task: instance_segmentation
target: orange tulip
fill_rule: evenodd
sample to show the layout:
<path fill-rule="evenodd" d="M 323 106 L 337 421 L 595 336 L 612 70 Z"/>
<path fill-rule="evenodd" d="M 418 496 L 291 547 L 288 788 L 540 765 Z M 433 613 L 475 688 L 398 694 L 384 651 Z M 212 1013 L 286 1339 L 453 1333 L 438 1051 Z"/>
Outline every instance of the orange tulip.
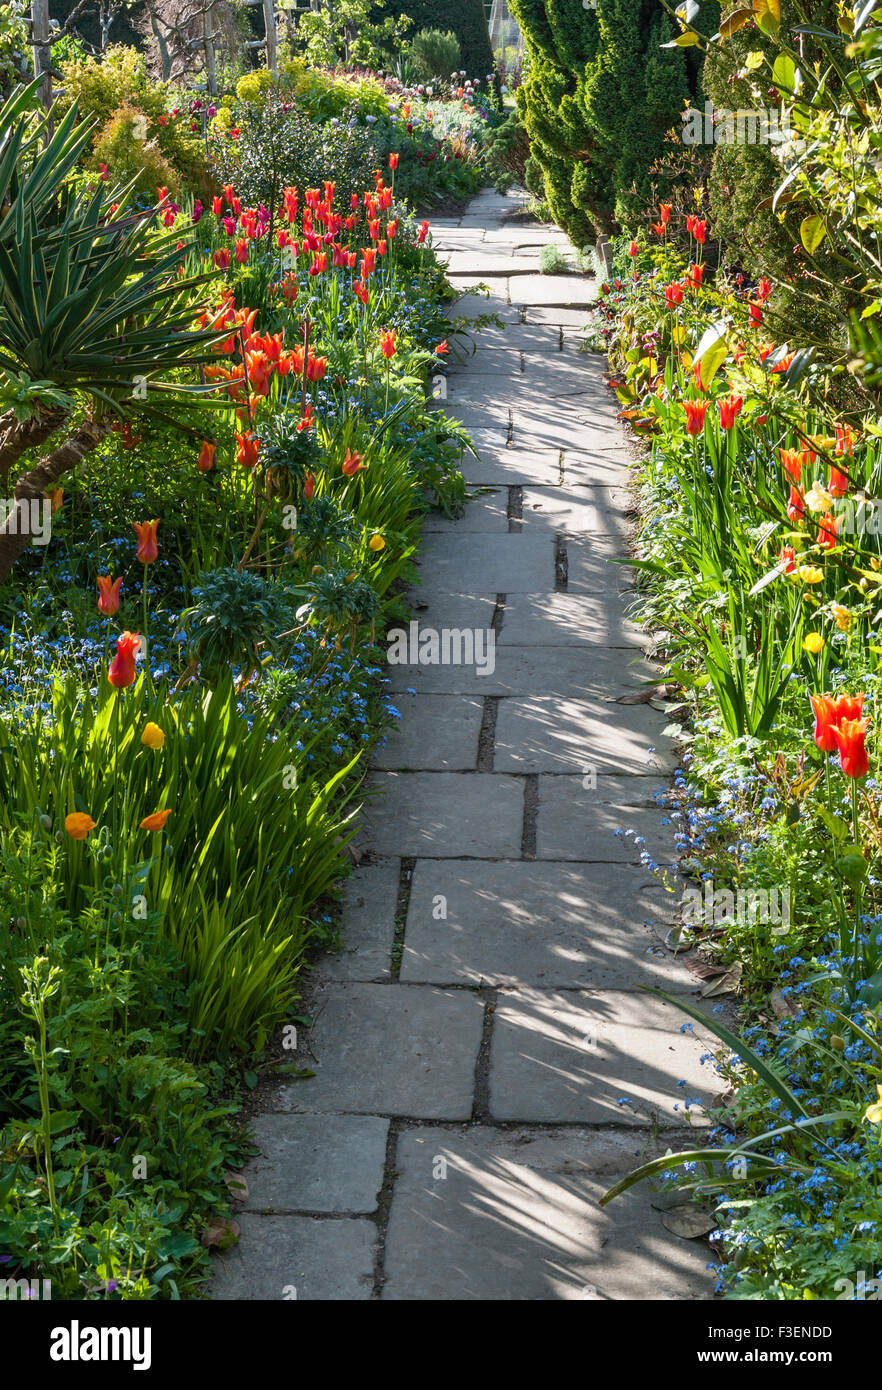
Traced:
<path fill-rule="evenodd" d="M 389 167 L 391 171 L 397 169 L 399 161 L 399 153 L 389 153 Z"/>
<path fill-rule="evenodd" d="M 353 452 L 347 449 L 345 457 L 342 466 L 342 473 L 347 476 L 352 476 L 358 471 L 363 470 L 366 466 L 362 461 L 363 456 Z"/>
<path fill-rule="evenodd" d="M 821 517 L 819 523 L 818 544 L 826 548 L 834 548 L 837 541 L 838 520 L 832 514 L 828 513 Z"/>
<path fill-rule="evenodd" d="M 844 719 L 838 727 L 831 727 L 830 731 L 839 751 L 841 771 L 848 777 L 854 779 L 863 778 L 868 773 L 869 763 L 864 741 L 869 722 L 865 719 Z"/>
<path fill-rule="evenodd" d="M 796 569 L 795 556 L 795 551 L 793 547 L 784 545 L 782 548 L 780 556 L 780 563 L 785 574 L 789 574 L 794 573 Z"/>
<path fill-rule="evenodd" d="M 65 819 L 65 831 L 75 840 L 83 840 L 90 831 L 97 825 L 87 813 L 74 812 L 67 815 Z"/>
<path fill-rule="evenodd" d="M 790 521 L 801 520 L 804 516 L 804 503 L 803 496 L 795 486 L 791 486 L 790 491 L 790 495 L 787 508 L 787 516 Z"/>
<path fill-rule="evenodd" d="M 829 478 L 827 490 L 832 497 L 836 498 L 845 496 L 848 489 L 848 479 L 846 473 L 834 465 L 831 465 L 829 471 Z"/>
<path fill-rule="evenodd" d="M 671 205 L 660 203 L 659 207 L 660 215 L 660 219 L 663 226 L 667 225 L 669 221 L 672 209 Z"/>
<path fill-rule="evenodd" d="M 847 695 L 836 697 L 828 695 L 810 695 L 810 700 L 815 716 L 814 740 L 820 751 L 827 753 L 836 751 L 838 745 L 832 731 L 845 721 L 853 722 L 861 720 L 865 696 L 862 692 L 853 696 Z"/>
<path fill-rule="evenodd" d="M 729 400 L 719 400 L 720 423 L 722 429 L 728 430 L 733 428 L 735 421 L 743 406 L 743 398 L 739 396 L 735 398 L 734 393 L 730 393 Z"/>
<path fill-rule="evenodd" d="M 237 462 L 250 469 L 257 463 L 260 440 L 248 434 L 237 434 Z"/>
<path fill-rule="evenodd" d="M 801 453 L 797 451 L 789 449 L 781 448 L 779 452 L 782 464 L 789 475 L 793 478 L 796 483 L 800 483 L 803 463 L 803 457 Z"/>
<path fill-rule="evenodd" d="M 304 496 L 306 500 L 311 500 L 314 495 L 316 480 L 315 475 L 311 472 L 307 472 L 304 481 Z"/>
<path fill-rule="evenodd" d="M 702 432 L 708 403 L 704 401 L 689 400 L 682 402 L 686 415 L 686 427 L 688 435 L 697 436 Z"/>
<path fill-rule="evenodd" d="M 99 591 L 98 610 L 108 616 L 114 615 L 119 610 L 119 595 L 122 582 L 122 575 L 112 582 L 110 575 L 97 577 L 97 584 Z"/>
<path fill-rule="evenodd" d="M 382 354 L 387 360 L 392 358 L 396 352 L 396 335 L 395 330 L 387 330 L 380 333 L 380 345 Z"/>
<path fill-rule="evenodd" d="M 140 635 L 125 631 L 117 640 L 117 654 L 108 670 L 108 679 L 111 685 L 118 689 L 127 687 L 135 681 L 135 667 L 136 655 L 141 645 Z"/>
<path fill-rule="evenodd" d="M 197 461 L 197 468 L 201 471 L 206 472 L 211 471 L 214 466 L 217 444 L 207 441 L 203 441 L 201 447 Z"/>
<path fill-rule="evenodd" d="M 137 558 L 144 566 L 153 562 L 158 558 L 157 531 L 158 520 L 133 524 L 139 539 L 139 543 L 137 551 Z"/>
<path fill-rule="evenodd" d="M 164 809 L 153 813 L 144 818 L 140 823 L 139 828 L 144 829 L 150 832 L 158 832 L 162 830 L 171 814 L 171 809 Z"/>

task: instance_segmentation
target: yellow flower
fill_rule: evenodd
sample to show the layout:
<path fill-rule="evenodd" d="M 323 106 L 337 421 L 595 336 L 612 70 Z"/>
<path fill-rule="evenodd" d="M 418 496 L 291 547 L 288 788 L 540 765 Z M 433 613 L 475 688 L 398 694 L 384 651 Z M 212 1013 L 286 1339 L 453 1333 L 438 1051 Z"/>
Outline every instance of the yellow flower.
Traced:
<path fill-rule="evenodd" d="M 819 654 L 825 645 L 825 640 L 819 632 L 810 632 L 806 636 L 802 645 L 804 650 L 810 654 L 815 655 Z"/>
<path fill-rule="evenodd" d="M 75 812 L 65 816 L 65 829 L 73 840 L 83 840 L 86 836 L 97 825 L 88 814 Z"/>
<path fill-rule="evenodd" d="M 840 631 L 849 632 L 854 622 L 854 614 L 847 608 L 839 604 L 833 603 L 831 606 L 831 612 Z"/>
<path fill-rule="evenodd" d="M 824 575 L 823 570 L 816 566 L 804 565 L 799 567 L 798 574 L 803 583 L 808 584 L 816 584 L 822 582 Z"/>
<path fill-rule="evenodd" d="M 386 543 L 383 537 L 377 533 L 372 536 L 369 542 L 369 547 L 372 551 L 379 552 L 384 548 Z"/>
<path fill-rule="evenodd" d="M 877 1102 L 868 1106 L 865 1112 L 865 1119 L 869 1122 L 875 1124 L 882 1123 L 882 1085 L 877 1083 Z"/>
<path fill-rule="evenodd" d="M 833 506 L 833 498 L 819 482 L 815 482 L 812 487 L 805 495 L 804 500 L 812 512 L 823 512 L 830 511 Z"/>
<path fill-rule="evenodd" d="M 153 722 L 147 722 L 141 736 L 141 743 L 145 746 L 152 749 L 159 749 L 163 746 L 166 736 L 164 732 L 158 725 Z"/>

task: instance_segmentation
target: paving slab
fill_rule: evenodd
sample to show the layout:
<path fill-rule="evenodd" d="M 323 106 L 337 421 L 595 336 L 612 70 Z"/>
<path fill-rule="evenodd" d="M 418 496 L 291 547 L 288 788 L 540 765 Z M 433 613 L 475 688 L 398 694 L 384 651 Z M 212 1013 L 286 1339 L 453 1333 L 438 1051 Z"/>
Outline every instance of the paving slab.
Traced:
<path fill-rule="evenodd" d="M 332 983 L 320 986 L 311 1005 L 316 1021 L 297 1057 L 316 1074 L 280 1088 L 277 1104 L 279 1111 L 407 1116 L 423 1119 L 468 1119 L 472 1110 L 475 1066 L 483 1028 L 483 1003 L 474 992 L 401 984 Z"/>
<path fill-rule="evenodd" d="M 592 324 L 592 314 L 589 308 L 572 308 L 561 305 L 549 305 L 527 304 L 527 324 L 560 325 L 584 335 L 585 331 Z M 518 291 L 512 291 L 512 302 L 520 303 L 520 295 Z M 591 298 L 596 300 L 597 294 L 596 285 L 589 280 L 588 284 L 595 286 Z"/>
<path fill-rule="evenodd" d="M 564 485 L 550 488 L 524 488 L 521 507 L 524 533 L 528 535 L 565 533 L 569 535 L 590 534 L 593 545 L 607 544 L 607 553 L 626 554 L 634 531 L 634 523 L 625 515 L 626 495 L 623 489 L 619 494 L 622 500 L 618 507 L 612 505 L 608 489 Z"/>
<path fill-rule="evenodd" d="M 378 773 L 372 781 L 386 793 L 371 802 L 364 815 L 364 841 L 375 852 L 421 857 L 518 857 L 522 843 L 524 784 L 518 777 L 445 772 Z"/>
<path fill-rule="evenodd" d="M 523 1122 L 682 1126 L 685 1104 L 694 1097 L 704 1104 L 721 1093 L 722 1084 L 709 1063 L 699 1061 L 716 1047 L 712 1035 L 670 1004 L 642 992 L 543 990 L 525 988 L 501 994 L 494 1015 L 489 1081 L 490 1111 L 493 1119 Z M 688 1111 L 693 1125 L 704 1127 L 708 1121 L 697 1105 Z"/>
<path fill-rule="evenodd" d="M 447 260 L 448 277 L 452 283 L 464 276 L 479 279 L 486 277 L 494 279 L 516 274 L 534 274 L 536 269 L 535 259 L 527 256 L 508 254 L 500 254 L 502 247 L 495 245 L 489 249 L 483 241 L 479 246 L 452 252 Z"/>
<path fill-rule="evenodd" d="M 587 451 L 581 447 L 564 447 L 561 451 L 561 482 L 566 485 L 621 485 L 627 482 L 629 469 L 634 469 L 634 455 L 626 446 L 613 449 Z M 537 478 L 537 483 L 545 481 Z"/>
<path fill-rule="evenodd" d="M 508 490 L 503 488 L 480 494 L 470 498 L 461 516 L 447 518 L 440 514 L 432 514 L 423 525 L 423 534 L 508 533 Z"/>
<path fill-rule="evenodd" d="M 674 835 L 680 820 L 671 818 L 670 810 L 658 805 L 654 797 L 664 785 L 661 776 L 617 775 L 601 772 L 594 775 L 543 775 L 539 777 L 538 810 L 536 824 L 536 854 L 538 859 L 569 861 L 636 864 L 646 851 L 659 866 L 673 866 L 677 858 Z"/>
<path fill-rule="evenodd" d="M 394 941 L 394 921 L 397 905 L 401 862 L 393 857 L 360 866 L 353 871 L 345 884 L 341 916 L 344 925 L 338 951 L 323 953 L 320 966 L 322 977 L 330 979 L 374 980 L 391 978 L 391 954 Z"/>
<path fill-rule="evenodd" d="M 592 771 L 640 774 L 671 770 L 677 764 L 668 739 L 661 738 L 667 716 L 647 706 L 607 703 L 597 699 L 563 699 L 543 695 L 508 699 L 500 703 L 495 730 L 494 770 L 498 772 L 540 773 L 546 772 L 590 775 Z"/>
<path fill-rule="evenodd" d="M 649 636 L 627 618 L 624 598 L 617 586 L 619 570 L 608 564 L 606 575 L 607 587 L 589 595 L 554 592 L 539 594 L 513 594 L 506 599 L 502 627 L 496 641 L 498 663 L 503 650 L 508 646 L 541 648 L 562 646 L 567 647 L 645 647 L 649 642 Z"/>
<path fill-rule="evenodd" d="M 460 287 L 460 297 L 445 310 L 449 318 L 474 320 L 488 314 L 497 314 L 504 325 L 521 326 L 521 317 L 520 310 L 511 306 L 505 297 L 500 298 L 498 292 L 492 296 L 486 297 L 482 294 L 466 293 Z M 476 277 L 469 282 L 469 290 L 478 282 Z M 504 329 L 495 328 L 491 331 L 502 333 Z M 482 334 L 490 330 L 477 330 Z"/>
<path fill-rule="evenodd" d="M 695 985 L 681 958 L 665 949 L 652 925 L 662 905 L 663 887 L 643 869 L 602 861 L 591 865 L 520 861 L 486 862 L 420 859 L 413 874 L 400 979 L 442 985 L 536 986 L 540 988 L 633 989 L 639 986 L 690 989 Z"/>
<path fill-rule="evenodd" d="M 640 652 L 607 648 L 596 644 L 581 647 L 496 645 L 492 651 L 482 646 L 485 665 L 473 661 L 457 665 L 450 664 L 389 666 L 390 692 L 394 697 L 402 696 L 396 707 L 402 710 L 402 699 L 413 699 L 406 693 L 412 691 L 420 696 L 414 706 L 415 714 L 428 691 L 441 698 L 447 696 L 510 697 L 527 696 L 540 687 L 545 697 L 557 700 L 630 696 L 641 692 L 644 681 L 654 674 L 652 667 L 644 661 Z M 411 717 L 404 708 L 403 731 Z"/>
<path fill-rule="evenodd" d="M 400 1137 L 396 1158 L 398 1176 L 392 1202 L 385 1253 L 382 1301 L 577 1301 L 711 1299 L 714 1280 L 707 1270 L 707 1246 L 675 1238 L 665 1230 L 646 1184 L 631 1190 L 604 1209 L 598 1205 L 601 1194 L 634 1167 L 664 1152 L 662 1146 L 632 1134 L 565 1129 L 444 1128 L 412 1129 Z"/>
<path fill-rule="evenodd" d="M 470 431 L 477 457 L 467 454 L 462 461 L 462 470 L 469 484 L 482 484 L 527 485 L 534 482 L 552 485 L 558 482 L 562 475 L 561 451 L 549 448 L 536 451 L 520 448 L 506 448 L 504 437 L 479 443 L 475 431 Z M 608 471 L 604 476 L 620 476 L 620 472 L 609 475 Z"/>
<path fill-rule="evenodd" d="M 633 586 L 634 571 L 627 563 L 627 558 L 620 546 L 614 555 L 608 548 L 600 547 L 593 537 L 567 535 L 565 543 L 567 566 L 567 592 L 573 595 L 589 595 L 594 594 L 614 583 L 623 594 L 627 588 Z M 612 570 L 618 574 L 614 582 L 610 577 Z"/>
<path fill-rule="evenodd" d="M 376 1225 L 367 1219 L 322 1219 L 306 1216 L 266 1216 L 244 1213 L 238 1219 L 241 1230 L 240 1243 L 214 1260 L 210 1297 L 217 1301 L 365 1301 L 372 1298 Z"/>
<path fill-rule="evenodd" d="M 518 277 L 512 287 L 512 301 L 529 306 L 550 306 L 576 308 L 592 304 L 597 299 L 598 289 L 597 282 L 583 275 L 537 275 Z"/>
<path fill-rule="evenodd" d="M 258 1116 L 249 1126 L 262 1153 L 250 1161 L 244 1171 L 249 1191 L 243 1210 L 258 1213 L 314 1213 L 363 1214 L 375 1212 L 383 1182 L 389 1121 L 374 1116 L 289 1114 L 269 1112 Z"/>
<path fill-rule="evenodd" d="M 430 536 L 420 553 L 418 565 L 422 590 L 441 589 L 458 592 L 489 590 L 506 593 L 545 590 L 554 582 L 554 545 L 547 537 L 530 538 L 518 532 L 502 535 L 486 534 L 477 543 L 474 537 L 458 535 Z"/>
<path fill-rule="evenodd" d="M 496 594 L 483 593 L 469 594 L 425 592 L 417 586 L 406 594 L 405 599 L 412 611 L 411 618 L 419 623 L 421 627 L 432 627 L 437 630 L 445 626 L 486 630 L 491 626 L 496 608 Z M 395 623 L 390 623 L 389 632 L 394 627 Z M 391 640 L 386 633 L 385 643 Z M 389 668 L 390 675 L 394 668 Z"/>
<path fill-rule="evenodd" d="M 405 707 L 401 722 L 390 729 L 385 746 L 378 749 L 374 757 L 374 766 L 384 769 L 435 770 L 473 770 L 476 766 L 484 701 L 479 698 L 458 694 L 433 694 L 420 692 L 420 698 L 406 697 L 413 707 Z"/>

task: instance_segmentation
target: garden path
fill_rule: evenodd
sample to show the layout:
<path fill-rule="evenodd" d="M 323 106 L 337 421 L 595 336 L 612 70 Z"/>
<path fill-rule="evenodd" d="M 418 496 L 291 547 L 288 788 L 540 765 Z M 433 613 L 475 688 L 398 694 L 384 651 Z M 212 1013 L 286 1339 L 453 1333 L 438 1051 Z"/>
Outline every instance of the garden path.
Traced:
<path fill-rule="evenodd" d="M 315 1076 L 286 1084 L 254 1128 L 263 1156 L 251 1162 L 239 1244 L 217 1262 L 212 1297 L 223 1299 L 448 1300 L 693 1299 L 711 1296 L 708 1245 L 679 1238 L 662 1224 L 662 1199 L 643 1184 L 601 1210 L 597 1197 L 643 1158 L 689 1141 L 684 1102 L 713 1088 L 714 1072 L 698 1060 L 709 1048 L 676 1010 L 637 990 L 642 983 L 694 994 L 696 979 L 663 945 L 672 900 L 641 861 L 641 845 L 613 831 L 631 829 L 655 861 L 670 862 L 674 846 L 653 796 L 674 764 L 661 736 L 665 716 L 634 698 L 646 673 L 641 634 L 625 617 L 629 571 L 607 561 L 627 554 L 626 441 L 600 359 L 578 352 L 595 284 L 585 277 L 538 275 L 539 247 L 564 234 L 524 220 L 518 199 L 485 191 L 460 218 L 432 224 L 457 289 L 486 280 L 492 298 L 465 294 L 454 313 L 498 312 L 505 326 L 480 332 L 475 353 L 448 375 L 444 406 L 470 429 L 480 460 L 466 460 L 468 482 L 487 486 L 458 522 L 429 518 L 414 601 L 419 631 L 471 630 L 496 647 L 478 647 L 481 663 L 390 666 L 391 688 L 402 714 L 371 774 L 387 793 L 370 804 L 359 845 L 367 854 L 347 886 L 342 951 L 318 963 L 314 1029 L 301 1031 L 298 1061 Z"/>

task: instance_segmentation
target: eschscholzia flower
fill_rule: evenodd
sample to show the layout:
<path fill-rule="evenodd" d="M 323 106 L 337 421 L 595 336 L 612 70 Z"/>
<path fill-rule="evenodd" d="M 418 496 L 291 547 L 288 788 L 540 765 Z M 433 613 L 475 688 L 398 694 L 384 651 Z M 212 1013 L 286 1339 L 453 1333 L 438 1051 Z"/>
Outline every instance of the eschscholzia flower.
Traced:
<path fill-rule="evenodd" d="M 209 441 L 203 441 L 201 447 L 197 460 L 197 467 L 199 471 L 208 472 L 214 467 L 215 457 L 217 445 Z"/>
<path fill-rule="evenodd" d="M 869 768 L 869 762 L 865 744 L 865 737 L 869 722 L 865 719 L 843 719 L 837 727 L 831 727 L 831 732 L 839 752 L 841 770 L 847 777 L 857 780 L 866 776 Z"/>
<path fill-rule="evenodd" d="M 836 622 L 837 628 L 841 631 L 846 632 L 850 631 L 854 623 L 854 615 L 851 610 L 837 603 L 831 603 L 830 608 L 832 614 Z"/>
<path fill-rule="evenodd" d="M 391 359 L 396 353 L 396 331 L 393 329 L 380 332 L 380 346 L 382 354 L 387 360 Z"/>
<path fill-rule="evenodd" d="M 727 430 L 732 429 L 736 419 L 743 407 L 743 398 L 730 393 L 728 400 L 719 400 L 720 425 L 722 429 Z"/>
<path fill-rule="evenodd" d="M 809 585 L 813 585 L 821 583 L 824 577 L 824 571 L 820 567 L 811 565 L 801 565 L 798 570 L 799 579 L 804 583 Z"/>
<path fill-rule="evenodd" d="M 113 661 L 108 669 L 108 681 L 116 689 L 126 688 L 134 682 L 136 673 L 136 655 L 141 645 L 140 635 L 126 631 L 117 639 L 117 654 Z"/>
<path fill-rule="evenodd" d="M 141 736 L 141 744 L 153 750 L 161 749 L 165 741 L 166 737 L 165 733 L 156 723 L 149 721 L 145 726 Z"/>
<path fill-rule="evenodd" d="M 810 632 L 806 636 L 802 644 L 804 650 L 811 655 L 818 655 L 823 649 L 825 645 L 825 640 L 819 632 Z"/>
<path fill-rule="evenodd" d="M 108 616 L 114 615 L 119 609 L 119 596 L 122 583 L 122 575 L 112 582 L 110 575 L 105 576 L 97 576 L 97 584 L 99 591 L 98 608 L 100 612 Z"/>
<path fill-rule="evenodd" d="M 702 433 L 708 402 L 704 401 L 687 400 L 682 403 L 686 416 L 686 430 L 689 435 L 696 436 Z"/>
<path fill-rule="evenodd" d="M 375 533 L 370 539 L 368 544 L 370 549 L 375 552 L 379 552 L 384 548 L 386 543 L 384 538 L 379 533 Z"/>
<path fill-rule="evenodd" d="M 164 809 L 155 812 L 145 817 L 139 824 L 139 828 L 152 832 L 158 832 L 162 830 L 171 814 L 171 809 Z"/>
<path fill-rule="evenodd" d="M 160 522 L 156 519 L 151 521 L 133 524 L 139 539 L 137 551 L 137 560 L 146 565 L 155 562 L 158 557 L 157 528 Z"/>
<path fill-rule="evenodd" d="M 91 830 L 95 828 L 97 824 L 87 813 L 74 812 L 67 815 L 65 819 L 65 830 L 72 839 L 80 841 L 84 839 Z"/>
<path fill-rule="evenodd" d="M 363 456 L 347 449 L 341 468 L 344 476 L 352 476 L 358 471 L 363 469 L 367 466 L 362 462 Z"/>

